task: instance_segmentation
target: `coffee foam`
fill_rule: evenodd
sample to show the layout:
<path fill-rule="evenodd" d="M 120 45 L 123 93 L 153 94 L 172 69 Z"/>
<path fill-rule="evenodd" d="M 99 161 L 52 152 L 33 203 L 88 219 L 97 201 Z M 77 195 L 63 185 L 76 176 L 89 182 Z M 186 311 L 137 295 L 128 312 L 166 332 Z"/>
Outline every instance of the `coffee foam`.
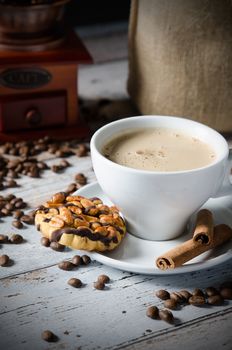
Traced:
<path fill-rule="evenodd" d="M 155 171 L 178 171 L 189 170 L 206 166 L 214 162 L 216 156 L 215 152 L 211 146 L 203 142 L 196 137 L 193 137 L 179 130 L 166 128 L 151 128 L 149 129 L 141 129 L 133 131 L 129 131 L 117 137 L 116 137 L 106 144 L 103 150 L 103 154 L 112 161 L 121 165 L 137 169 Z"/>

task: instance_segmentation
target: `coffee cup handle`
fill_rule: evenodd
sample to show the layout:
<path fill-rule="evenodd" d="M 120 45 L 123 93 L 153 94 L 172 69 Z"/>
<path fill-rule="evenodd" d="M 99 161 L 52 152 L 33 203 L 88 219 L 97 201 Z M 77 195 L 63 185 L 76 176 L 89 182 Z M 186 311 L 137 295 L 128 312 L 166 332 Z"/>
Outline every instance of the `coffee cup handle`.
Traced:
<path fill-rule="evenodd" d="M 225 196 L 232 195 L 232 184 L 230 180 L 231 171 L 232 167 L 232 149 L 230 149 L 229 152 L 229 154 L 227 162 L 227 167 L 225 177 L 223 182 L 220 188 L 219 189 L 213 197 L 214 198 Z"/>

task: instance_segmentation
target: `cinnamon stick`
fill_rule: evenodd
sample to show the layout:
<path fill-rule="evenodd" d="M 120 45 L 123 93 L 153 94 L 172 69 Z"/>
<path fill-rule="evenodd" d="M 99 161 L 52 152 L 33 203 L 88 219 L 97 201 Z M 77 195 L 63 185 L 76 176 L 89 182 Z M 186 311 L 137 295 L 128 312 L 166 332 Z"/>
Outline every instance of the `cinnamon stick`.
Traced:
<path fill-rule="evenodd" d="M 203 253 L 218 246 L 219 246 L 228 241 L 232 238 L 232 229 L 228 226 L 224 224 L 221 224 L 214 227 L 214 235 L 213 239 L 210 244 L 206 245 L 202 244 L 191 239 L 173 248 L 162 255 L 156 259 L 156 264 L 158 268 L 164 270 L 169 269 L 173 269 L 182 265 L 186 262 Z"/>
<path fill-rule="evenodd" d="M 212 243 L 214 232 L 213 221 L 213 217 L 212 212 L 206 209 L 203 209 L 198 212 L 196 220 L 196 225 L 193 234 L 193 241 L 196 242 L 200 243 L 204 245 L 208 245 Z"/>

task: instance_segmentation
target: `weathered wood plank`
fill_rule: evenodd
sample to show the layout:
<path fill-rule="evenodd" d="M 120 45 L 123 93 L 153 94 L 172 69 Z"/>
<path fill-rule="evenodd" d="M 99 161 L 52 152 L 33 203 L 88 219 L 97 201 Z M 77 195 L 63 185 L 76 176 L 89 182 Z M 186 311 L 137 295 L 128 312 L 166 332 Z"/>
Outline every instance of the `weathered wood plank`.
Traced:
<path fill-rule="evenodd" d="M 161 350 L 165 349 L 180 350 L 178 349 L 198 350 L 219 349 L 230 350 L 231 346 L 232 336 L 231 332 L 232 310 L 228 308 L 228 312 L 218 313 L 204 319 L 192 321 L 184 324 L 183 327 L 178 327 L 177 329 L 161 332 L 155 336 L 146 334 L 142 340 L 135 339 L 127 344 L 122 344 L 117 347 L 113 349 L 141 350 L 139 349 L 154 350 L 152 349 Z"/>
<path fill-rule="evenodd" d="M 195 287 L 205 287 L 219 282 L 231 276 L 230 272 L 231 264 L 223 267 L 199 273 L 189 274 L 179 277 L 156 277 L 136 275 L 115 270 L 102 265 L 92 264 L 86 267 L 80 267 L 75 271 L 62 271 L 55 266 L 7 278 L 1 280 L 0 312 L 1 318 L 1 344 L 3 349 L 42 349 L 48 347 L 40 338 L 41 332 L 45 329 L 52 329 L 60 338 L 59 344 L 48 348 L 58 348 L 75 349 L 79 347 L 86 349 L 93 349 L 120 348 L 136 342 L 148 340 L 152 337 L 163 337 L 164 331 L 169 337 L 169 345 L 171 335 L 180 332 L 186 332 L 185 325 L 191 330 L 203 320 L 221 317 L 228 326 L 228 316 L 232 309 L 231 301 L 222 306 L 197 308 L 192 306 L 187 306 L 177 311 L 173 311 L 176 318 L 176 327 L 162 321 L 152 320 L 145 316 L 147 306 L 154 304 L 161 308 L 163 303 L 154 296 L 154 290 L 166 287 L 171 291 L 183 288 L 191 290 Z M 102 272 L 111 276 L 111 282 L 105 291 L 94 290 L 92 284 Z M 74 289 L 68 285 L 67 280 L 71 277 L 79 277 L 85 285 L 80 289 Z M 68 335 L 63 333 L 69 331 Z"/>

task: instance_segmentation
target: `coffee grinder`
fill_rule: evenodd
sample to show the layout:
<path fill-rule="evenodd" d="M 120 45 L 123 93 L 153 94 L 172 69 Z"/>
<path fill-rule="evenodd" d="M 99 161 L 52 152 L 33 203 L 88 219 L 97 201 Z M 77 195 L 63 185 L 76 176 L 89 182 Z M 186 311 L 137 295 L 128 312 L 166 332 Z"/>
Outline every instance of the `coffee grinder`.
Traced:
<path fill-rule="evenodd" d="M 65 6 L 69 0 L 28 0 L 16 1 L 0 0 L 0 141 L 8 141 L 37 138 L 48 135 L 58 138 L 80 138 L 87 135 L 88 129 L 80 118 L 78 107 L 78 85 L 77 80 L 79 64 L 92 63 L 92 58 L 80 39 L 73 30 L 65 28 L 63 21 Z"/>

